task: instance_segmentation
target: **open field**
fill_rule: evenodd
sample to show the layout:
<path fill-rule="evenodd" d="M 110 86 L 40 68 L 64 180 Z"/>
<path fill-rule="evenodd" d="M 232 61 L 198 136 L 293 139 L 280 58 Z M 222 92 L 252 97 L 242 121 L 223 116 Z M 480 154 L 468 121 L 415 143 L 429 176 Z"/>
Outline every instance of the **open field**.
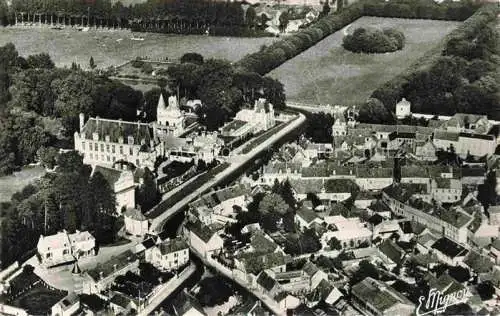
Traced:
<path fill-rule="evenodd" d="M 278 79 L 285 85 L 285 90 L 288 100 L 311 103 L 348 105 L 362 103 L 369 97 L 374 89 L 399 73 L 436 45 L 448 33 L 458 26 L 461 22 L 366 17 L 362 17 L 342 30 L 331 35 L 313 47 L 285 63 L 270 73 L 271 77 Z M 353 32 L 355 28 L 367 26 L 381 28 L 393 27 L 404 32 L 406 39 L 406 44 L 403 50 L 398 52 L 382 54 L 354 54 L 342 48 L 342 40 L 345 34 Z"/>
<path fill-rule="evenodd" d="M 11 175 L 5 176 L 0 177 L 0 202 L 10 201 L 12 195 L 18 191 L 22 190 L 25 186 L 31 183 L 45 174 L 45 169 L 39 165 L 34 167 L 26 167 L 22 170 Z"/>
<path fill-rule="evenodd" d="M 232 61 L 238 60 L 248 53 L 256 51 L 263 45 L 267 45 L 277 39 L 269 38 L 213 37 L 198 35 L 173 35 L 153 33 L 132 33 L 128 30 L 91 30 L 87 32 L 80 32 L 74 29 L 53 30 L 47 27 L 7 27 L 0 30 L 0 46 L 9 42 L 13 42 L 22 56 L 44 52 L 49 53 L 57 66 L 68 66 L 75 61 L 84 67 L 88 66 L 89 59 L 92 55 L 98 67 L 104 67 L 121 64 L 138 56 L 147 56 L 153 59 L 161 58 L 178 59 L 186 52 L 197 52 L 208 58 L 223 58 Z M 130 40 L 132 36 L 143 37 L 143 41 Z"/>

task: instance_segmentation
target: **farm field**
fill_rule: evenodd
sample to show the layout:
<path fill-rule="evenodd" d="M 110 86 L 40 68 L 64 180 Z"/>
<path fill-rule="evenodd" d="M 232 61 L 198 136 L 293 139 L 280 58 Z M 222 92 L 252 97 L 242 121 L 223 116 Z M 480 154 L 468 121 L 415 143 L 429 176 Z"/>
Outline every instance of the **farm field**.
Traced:
<path fill-rule="evenodd" d="M 77 62 L 84 67 L 88 66 L 89 59 L 92 55 L 98 68 L 118 65 L 135 58 L 139 56 L 143 57 L 147 56 L 153 59 L 161 58 L 178 59 L 186 52 L 197 52 L 208 58 L 223 58 L 232 61 L 238 60 L 248 53 L 256 51 L 263 45 L 268 45 L 277 39 L 275 38 L 213 37 L 198 35 L 176 35 L 152 33 L 133 33 L 128 30 L 91 30 L 87 32 L 80 32 L 74 29 L 53 30 L 47 27 L 5 27 L 0 31 L 0 46 L 10 42 L 14 43 L 21 55 L 25 56 L 36 53 L 47 52 L 58 66 L 70 66 L 72 62 Z M 130 37 L 140 37 L 144 37 L 144 41 L 133 41 Z"/>
<path fill-rule="evenodd" d="M 343 29 L 333 34 L 306 51 L 273 70 L 269 75 L 283 83 L 288 100 L 293 101 L 317 104 L 334 104 L 349 105 L 363 103 L 378 86 L 400 73 L 406 68 L 429 50 L 436 46 L 443 37 L 458 26 L 461 22 L 385 18 L 371 17 L 362 17 Z M 382 54 L 357 54 L 349 52 L 342 47 L 342 40 L 345 35 L 351 33 L 358 27 L 369 27 L 367 26 L 379 28 L 393 27 L 404 32 L 406 39 L 404 50 L 398 52 Z"/>

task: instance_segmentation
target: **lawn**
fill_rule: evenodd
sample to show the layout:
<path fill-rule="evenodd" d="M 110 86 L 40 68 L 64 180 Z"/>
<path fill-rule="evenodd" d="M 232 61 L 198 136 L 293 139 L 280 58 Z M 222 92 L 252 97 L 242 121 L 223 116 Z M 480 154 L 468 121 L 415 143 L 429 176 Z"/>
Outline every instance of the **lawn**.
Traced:
<path fill-rule="evenodd" d="M 206 57 L 223 58 L 232 61 L 238 60 L 248 53 L 256 51 L 263 45 L 267 45 L 276 40 L 275 38 L 247 38 L 213 37 L 198 35 L 175 35 L 152 33 L 138 33 L 133 35 L 143 37 L 144 41 L 131 41 L 132 33 L 128 30 L 91 30 L 87 32 L 80 32 L 72 29 L 56 30 L 45 27 L 39 28 L 5 27 L 0 31 L 0 46 L 10 42 L 15 44 L 20 54 L 24 56 L 47 51 L 58 66 L 69 66 L 74 61 L 85 67 L 88 66 L 89 59 L 92 55 L 98 67 L 104 67 L 121 64 L 138 56 L 144 57 L 178 59 L 186 52 L 198 52 Z"/>
<path fill-rule="evenodd" d="M 438 44 L 440 40 L 460 24 L 460 22 L 408 19 L 381 18 L 375 17 L 362 17 L 343 29 L 331 35 L 313 47 L 285 63 L 270 73 L 271 77 L 278 79 L 285 85 L 285 90 L 288 100 L 318 104 L 338 104 L 345 105 L 358 104 L 364 102 L 378 86 L 400 73 L 412 63 Z M 367 26 L 379 28 L 393 27 L 404 32 L 406 39 L 406 44 L 403 50 L 392 53 L 380 54 L 354 54 L 342 48 L 342 40 L 344 35 L 352 32 L 358 27 L 367 27 Z"/>
<path fill-rule="evenodd" d="M 0 177 L 0 202 L 9 201 L 14 193 L 23 189 L 27 185 L 31 183 L 45 174 L 45 169 L 39 165 L 34 167 L 26 167 L 22 170 L 11 175 L 5 176 Z"/>

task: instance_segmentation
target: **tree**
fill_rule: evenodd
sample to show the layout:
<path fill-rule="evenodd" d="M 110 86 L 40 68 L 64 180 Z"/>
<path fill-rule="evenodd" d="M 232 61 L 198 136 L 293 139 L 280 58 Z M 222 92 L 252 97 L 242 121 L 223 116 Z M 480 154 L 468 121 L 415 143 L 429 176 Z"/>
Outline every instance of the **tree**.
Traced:
<path fill-rule="evenodd" d="M 370 98 L 363 107 L 362 106 L 359 112 L 359 116 L 358 120 L 363 123 L 382 124 L 392 124 L 395 120 L 393 115 L 384 105 L 380 100 L 374 98 Z"/>
<path fill-rule="evenodd" d="M 333 141 L 332 132 L 332 126 L 334 122 L 334 119 L 332 115 L 322 112 L 311 114 L 307 124 L 305 133 L 306 137 L 317 143 L 330 143 Z"/>
<path fill-rule="evenodd" d="M 255 27 L 257 15 L 255 10 L 254 7 L 250 6 L 249 6 L 246 11 L 245 20 L 246 24 L 251 28 Z"/>
<path fill-rule="evenodd" d="M 286 214 L 288 212 L 289 206 L 283 199 L 281 196 L 275 193 L 270 193 L 272 194 L 265 195 L 261 202 L 259 204 L 258 210 L 263 215 L 271 213 L 276 213 L 282 215 Z"/>
<path fill-rule="evenodd" d="M 290 16 L 288 12 L 289 11 L 284 11 L 280 14 L 279 19 L 279 27 L 281 32 L 285 32 L 288 25 L 289 24 Z"/>
<path fill-rule="evenodd" d="M 204 59 L 202 55 L 197 53 L 186 53 L 180 58 L 181 63 L 191 63 L 199 65 L 202 65 L 204 61 Z"/>
<path fill-rule="evenodd" d="M 93 56 L 91 56 L 89 61 L 89 65 L 92 70 L 96 68 L 96 66 Z"/>
<path fill-rule="evenodd" d="M 41 163 L 46 168 L 53 169 L 56 164 L 56 160 L 58 155 L 58 151 L 56 148 L 52 147 L 40 147 L 38 150 L 36 155 Z"/>
<path fill-rule="evenodd" d="M 486 281 L 477 285 L 477 289 L 478 293 L 483 301 L 488 300 L 492 298 L 494 293 L 495 293 L 495 288 L 491 282 L 492 281 Z"/>
<path fill-rule="evenodd" d="M 371 263 L 367 260 L 363 260 L 359 263 L 359 267 L 353 275 L 350 281 L 352 285 L 357 283 L 365 279 L 366 277 L 370 277 L 375 279 L 379 279 L 379 272 L 377 268 Z"/>
<path fill-rule="evenodd" d="M 158 101 L 162 92 L 163 91 L 159 88 L 154 88 L 144 93 L 144 104 L 142 109 L 143 115 L 142 119 L 147 122 L 155 122 L 157 119 L 157 109 Z"/>
<path fill-rule="evenodd" d="M 153 173 L 147 168 L 145 168 L 144 173 L 143 179 L 143 183 L 136 192 L 137 192 L 137 197 L 136 199 L 138 204 L 140 205 L 143 212 L 147 212 L 155 205 L 159 202 L 160 196 L 155 182 Z"/>
<path fill-rule="evenodd" d="M 27 63 L 30 68 L 37 69 L 45 68 L 46 69 L 53 69 L 55 66 L 54 62 L 52 61 L 50 56 L 46 53 L 39 53 L 41 54 L 32 55 L 28 56 L 27 61 Z"/>
<path fill-rule="evenodd" d="M 330 13 L 331 9 L 329 3 L 329 1 L 327 0 L 324 4 L 322 8 L 322 10 L 320 14 L 320 18 L 321 17 L 327 16 Z"/>
<path fill-rule="evenodd" d="M 333 237 L 329 240 L 328 245 L 331 249 L 337 250 L 341 250 L 342 248 L 341 242 L 335 237 Z"/>

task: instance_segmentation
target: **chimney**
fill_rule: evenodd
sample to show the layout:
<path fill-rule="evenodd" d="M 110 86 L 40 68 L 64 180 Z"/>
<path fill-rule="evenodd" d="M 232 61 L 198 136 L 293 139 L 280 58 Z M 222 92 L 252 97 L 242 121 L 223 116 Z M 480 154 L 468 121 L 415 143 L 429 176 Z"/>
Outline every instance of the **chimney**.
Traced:
<path fill-rule="evenodd" d="M 100 279 L 103 279 L 103 271 L 100 271 L 99 273 Z"/>
<path fill-rule="evenodd" d="M 79 128 L 80 134 L 83 130 L 85 118 L 85 115 L 82 113 L 80 113 L 79 116 Z"/>

